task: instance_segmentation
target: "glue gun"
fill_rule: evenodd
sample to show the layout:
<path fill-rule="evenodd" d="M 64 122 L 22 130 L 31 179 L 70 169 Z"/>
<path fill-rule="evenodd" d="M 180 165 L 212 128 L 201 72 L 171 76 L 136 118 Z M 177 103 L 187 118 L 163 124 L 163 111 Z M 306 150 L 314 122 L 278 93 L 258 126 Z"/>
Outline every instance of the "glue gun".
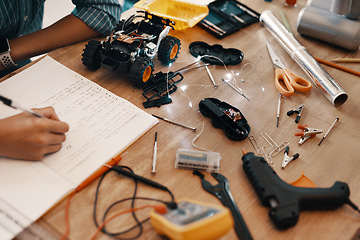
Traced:
<path fill-rule="evenodd" d="M 294 226 L 297 222 L 299 217 L 299 210 L 306 210 L 334 209 L 340 207 L 344 204 L 348 204 L 353 208 L 360 213 L 359 208 L 349 200 L 350 191 L 348 185 L 343 182 L 335 182 L 333 186 L 329 188 L 306 188 L 293 186 L 281 180 L 274 170 L 268 164 L 264 158 L 256 156 L 251 152 L 250 152 L 243 155 L 242 159 L 243 163 L 243 168 L 252 185 L 261 201 L 262 205 L 271 208 L 269 215 L 276 227 L 281 230 Z"/>

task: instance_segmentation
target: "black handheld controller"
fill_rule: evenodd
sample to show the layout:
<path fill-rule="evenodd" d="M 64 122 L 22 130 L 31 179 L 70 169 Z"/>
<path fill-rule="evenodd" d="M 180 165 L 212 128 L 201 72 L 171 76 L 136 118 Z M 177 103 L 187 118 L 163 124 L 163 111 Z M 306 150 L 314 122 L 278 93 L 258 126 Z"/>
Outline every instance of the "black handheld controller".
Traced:
<path fill-rule="evenodd" d="M 243 168 L 252 185 L 261 201 L 262 205 L 271 208 L 269 215 L 275 226 L 279 229 L 286 229 L 295 225 L 298 220 L 300 210 L 309 210 L 334 209 L 339 207 L 346 203 L 351 204 L 349 199 L 350 191 L 348 185 L 343 182 L 335 182 L 333 186 L 329 188 L 305 188 L 293 186 L 281 180 L 274 170 L 268 164 L 264 158 L 256 156 L 251 151 L 242 156 Z"/>

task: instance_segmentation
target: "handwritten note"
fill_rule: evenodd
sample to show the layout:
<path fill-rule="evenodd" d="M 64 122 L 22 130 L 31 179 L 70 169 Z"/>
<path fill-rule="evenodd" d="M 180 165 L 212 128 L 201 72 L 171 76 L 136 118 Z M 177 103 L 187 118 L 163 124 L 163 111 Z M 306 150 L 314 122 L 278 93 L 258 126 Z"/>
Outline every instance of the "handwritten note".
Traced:
<path fill-rule="evenodd" d="M 0 157 L 0 200 L 16 209 L 33 222 L 49 208 L 79 184 L 104 163 L 125 149 L 159 121 L 158 120 L 132 104 L 62 65 L 49 57 L 46 57 L 29 68 L 0 84 L 0 94 L 31 108 L 53 106 L 61 120 L 66 122 L 71 126 L 62 149 L 58 152 L 47 156 L 40 162 L 31 162 L 8 159 Z M 8 117 L 19 112 L 0 103 L 0 118 Z M 0 215 L 0 228 L 5 225 Z M 0 237 L 2 239 L 1 230 Z"/>

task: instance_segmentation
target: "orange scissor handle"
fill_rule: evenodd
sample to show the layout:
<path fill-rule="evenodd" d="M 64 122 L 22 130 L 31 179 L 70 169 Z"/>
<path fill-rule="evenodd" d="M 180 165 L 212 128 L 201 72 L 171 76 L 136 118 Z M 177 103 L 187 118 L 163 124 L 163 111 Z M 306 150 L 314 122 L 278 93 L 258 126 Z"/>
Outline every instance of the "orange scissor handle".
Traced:
<path fill-rule="evenodd" d="M 288 78 L 291 84 L 295 90 L 295 91 L 302 92 L 307 92 L 311 90 L 312 86 L 310 82 L 310 81 L 304 79 L 300 77 L 295 74 L 291 71 L 291 70 L 287 69 L 282 70 L 285 71 L 288 76 Z"/>
<path fill-rule="evenodd" d="M 275 71 L 275 86 L 280 93 L 284 96 L 286 97 L 290 97 L 294 95 L 294 89 L 290 82 L 289 78 L 288 77 L 282 69 L 278 68 L 276 68 Z"/>

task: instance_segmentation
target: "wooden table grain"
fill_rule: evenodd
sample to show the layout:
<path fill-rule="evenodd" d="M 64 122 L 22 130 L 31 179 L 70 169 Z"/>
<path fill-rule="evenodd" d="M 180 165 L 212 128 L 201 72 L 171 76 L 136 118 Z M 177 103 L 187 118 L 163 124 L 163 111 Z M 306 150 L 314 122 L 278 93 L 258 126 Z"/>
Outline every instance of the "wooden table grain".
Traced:
<path fill-rule="evenodd" d="M 241 110 L 251 127 L 250 135 L 254 136 L 258 144 L 270 151 L 271 147 L 260 134 L 266 133 L 278 144 L 289 142 L 290 154 L 300 153 L 300 157 L 288 165 L 285 169 L 281 168 L 283 152 L 272 158 L 275 164 L 274 170 L 287 183 L 293 182 L 303 173 L 319 187 L 328 188 L 336 181 L 346 182 L 350 188 L 350 199 L 360 207 L 360 166 L 359 162 L 360 132 L 360 78 L 330 67 L 324 66 L 327 71 L 348 94 L 348 99 L 341 107 L 334 107 L 314 85 L 310 93 L 296 93 L 290 98 L 282 98 L 279 128 L 275 125 L 278 93 L 274 85 L 274 69 L 267 51 L 265 42 L 269 41 L 289 67 L 297 74 L 308 79 L 306 75 L 260 23 L 256 23 L 223 39 L 219 40 L 198 26 L 186 30 L 169 32 L 181 40 L 181 52 L 176 62 L 171 66 L 170 70 L 176 69 L 196 60 L 189 52 L 189 43 L 196 41 L 206 41 L 209 45 L 220 44 L 225 48 L 236 48 L 243 51 L 245 58 L 240 64 L 233 66 L 208 66 L 219 87 L 214 88 L 204 68 L 200 68 L 183 74 L 184 78 L 178 85 L 177 91 L 171 95 L 173 103 L 156 108 L 144 109 L 142 104 L 145 100 L 140 89 L 133 87 L 126 76 L 118 72 L 111 72 L 105 69 L 91 71 L 82 64 L 81 57 L 85 42 L 52 51 L 49 55 L 66 66 L 148 112 L 198 128 L 196 132 L 161 121 L 125 151 L 120 164 L 131 167 L 136 173 L 165 185 L 174 193 L 176 199 L 189 198 L 201 201 L 220 204 L 219 200 L 202 189 L 200 179 L 192 174 L 192 170 L 176 169 L 174 165 L 176 151 L 180 148 L 193 149 L 192 143 L 195 137 L 203 130 L 194 145 L 221 153 L 220 173 L 229 179 L 230 189 L 241 213 L 254 239 L 359 239 L 360 215 L 347 205 L 334 210 L 324 211 L 302 211 L 295 227 L 282 231 L 277 230 L 269 218 L 269 208 L 262 206 L 243 169 L 241 160 L 243 148 L 255 152 L 249 140 L 237 141 L 229 140 L 221 129 L 214 128 L 208 118 L 202 116 L 198 109 L 199 100 L 209 97 L 217 98 L 230 104 Z M 296 7 L 286 7 L 283 1 L 266 2 L 259 0 L 244 0 L 243 3 L 260 13 L 270 9 L 281 21 L 279 10 L 283 10 L 297 40 L 315 57 L 327 60 L 339 57 L 360 57 L 359 51 L 351 52 L 298 34 L 296 30 L 296 22 L 299 11 L 305 6 L 306 1 L 299 0 Z M 89 239 L 96 230 L 92 217 L 95 192 L 98 181 L 96 181 L 72 198 L 70 208 L 70 228 L 69 239 Z M 134 188 L 133 180 L 110 173 L 101 185 L 98 212 L 99 219 L 102 212 L 113 202 L 132 195 Z M 286 111 L 297 108 L 301 103 L 305 106 L 300 122 L 314 128 L 318 128 L 326 132 L 336 117 L 340 119 L 320 146 L 317 146 L 324 134 L 308 140 L 302 145 L 298 145 L 299 138 L 294 135 L 298 130 L 293 116 L 287 116 Z M 60 235 L 65 231 L 65 200 L 37 221 Z M 229 72 L 233 73 L 250 101 L 245 99 L 220 80 Z M 139 183 L 138 195 L 169 200 L 168 194 Z M 120 231 L 135 224 L 128 214 L 109 224 L 109 231 Z M 154 133 L 158 131 L 158 149 L 156 175 L 151 175 Z M 143 225 L 144 231 L 140 239 L 161 239 L 148 222 Z M 155 72 L 160 71 L 166 72 L 169 68 L 155 59 Z M 344 66 L 360 72 L 360 64 L 342 63 Z M 235 231 L 231 230 L 222 240 L 236 239 Z M 139 211 L 139 220 L 148 217 L 149 210 Z M 114 211 L 126 210 L 131 206 L 127 202 Z M 112 239 L 101 232 L 96 239 Z M 208 172 L 204 177 L 211 182 L 215 183 Z M 144 205 L 144 201 L 137 201 L 136 206 Z M 125 236 L 134 236 L 137 230 Z"/>

